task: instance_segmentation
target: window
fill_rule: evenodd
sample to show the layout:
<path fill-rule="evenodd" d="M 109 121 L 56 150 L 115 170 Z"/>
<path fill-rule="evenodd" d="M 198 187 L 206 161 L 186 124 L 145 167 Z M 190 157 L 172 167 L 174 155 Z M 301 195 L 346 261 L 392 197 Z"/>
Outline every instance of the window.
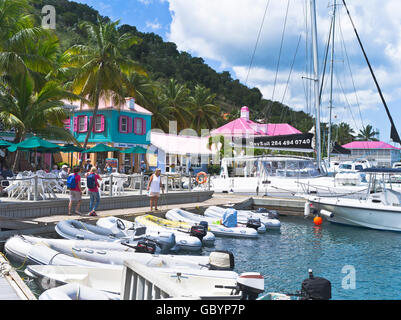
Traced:
<path fill-rule="evenodd" d="M 79 116 L 78 119 L 78 132 L 86 132 L 87 130 L 87 117 L 85 116 Z"/>
<path fill-rule="evenodd" d="M 129 132 L 128 131 L 128 118 L 124 116 L 123 115 L 120 119 L 120 132 L 125 133 Z"/>
<path fill-rule="evenodd" d="M 102 115 L 97 115 L 95 119 L 95 120 L 94 128 L 95 132 L 99 132 L 103 131 L 102 128 Z"/>
<path fill-rule="evenodd" d="M 139 135 L 143 135 L 145 132 L 145 120 L 142 118 L 135 118 L 134 127 L 134 133 Z"/>

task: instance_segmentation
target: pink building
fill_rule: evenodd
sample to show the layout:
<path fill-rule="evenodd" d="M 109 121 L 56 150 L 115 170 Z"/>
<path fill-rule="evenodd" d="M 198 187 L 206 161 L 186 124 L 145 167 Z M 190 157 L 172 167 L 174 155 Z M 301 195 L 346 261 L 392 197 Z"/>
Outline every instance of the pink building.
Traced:
<path fill-rule="evenodd" d="M 295 134 L 300 134 L 301 132 L 295 128 L 288 124 L 262 124 L 254 122 L 249 118 L 249 108 L 245 106 L 241 108 L 241 115 L 239 119 L 234 120 L 229 123 L 224 125 L 217 129 L 210 132 L 212 136 L 220 135 L 229 136 L 271 136 L 275 136 Z"/>
<path fill-rule="evenodd" d="M 379 167 L 392 167 L 393 163 L 400 161 L 400 148 L 395 147 L 387 143 L 380 141 L 353 141 L 353 142 L 343 145 L 344 148 L 351 150 L 351 155 L 346 158 L 351 160 L 356 159 L 364 159 L 368 160 L 374 164 Z"/>

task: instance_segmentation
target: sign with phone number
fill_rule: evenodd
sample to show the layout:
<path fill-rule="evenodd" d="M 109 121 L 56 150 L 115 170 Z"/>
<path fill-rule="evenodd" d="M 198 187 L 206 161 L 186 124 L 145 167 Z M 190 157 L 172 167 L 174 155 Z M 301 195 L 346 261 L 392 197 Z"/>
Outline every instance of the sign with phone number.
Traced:
<path fill-rule="evenodd" d="M 257 148 L 262 148 L 287 149 L 291 150 L 298 149 L 314 151 L 313 150 L 312 144 L 313 140 L 313 134 L 309 133 L 305 134 L 299 134 L 280 136 L 261 136 L 245 139 L 244 137 L 241 142 L 242 147 Z"/>

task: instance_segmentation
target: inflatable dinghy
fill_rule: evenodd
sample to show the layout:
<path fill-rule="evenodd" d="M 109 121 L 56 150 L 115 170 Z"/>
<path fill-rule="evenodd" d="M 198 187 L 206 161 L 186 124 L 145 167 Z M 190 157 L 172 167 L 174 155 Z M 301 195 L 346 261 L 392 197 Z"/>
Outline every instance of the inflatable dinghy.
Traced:
<path fill-rule="evenodd" d="M 139 228 L 130 234 L 129 236 L 121 230 L 117 228 L 111 229 L 107 229 L 100 226 L 85 223 L 78 220 L 61 220 L 55 227 L 56 232 L 62 237 L 66 239 L 92 240 L 112 242 L 122 242 L 136 244 L 141 240 L 150 240 L 155 242 L 160 249 L 161 252 L 167 252 L 175 246 L 175 237 L 174 233 L 166 231 L 167 232 L 153 233 L 147 232 L 145 228 Z"/>
<path fill-rule="evenodd" d="M 91 263 L 88 265 L 92 267 L 92 263 L 116 265 L 123 265 L 124 261 L 129 260 L 133 260 L 150 267 L 161 268 L 183 268 L 198 269 L 221 270 L 233 270 L 234 266 L 234 258 L 231 252 L 213 251 L 208 256 L 176 255 L 163 255 L 135 252 L 135 250 L 128 247 L 123 251 L 119 246 L 117 250 L 101 248 L 102 244 L 110 244 L 99 241 L 72 240 L 60 239 L 51 239 L 28 236 L 20 236 L 7 240 L 6 245 L 7 251 L 19 251 L 19 255 L 23 260 L 36 246 L 40 249 L 44 247 L 49 249 L 42 253 L 50 258 L 46 259 L 37 259 L 37 252 L 32 260 L 38 264 L 60 264 L 66 260 L 70 263 L 66 265 L 81 265 L 82 261 Z M 118 245 L 124 247 L 122 244 L 115 244 L 114 248 Z M 58 254 L 56 261 L 52 258 Z M 88 248 L 88 241 L 90 246 Z"/>
<path fill-rule="evenodd" d="M 208 231 L 208 227 L 204 225 L 200 225 L 192 226 L 186 223 L 178 223 L 151 215 L 142 216 L 136 217 L 135 222 L 135 226 L 146 226 L 149 230 L 160 231 L 167 231 L 174 232 L 177 246 L 185 250 L 194 251 L 199 251 L 202 247 L 202 243 L 209 245 L 213 245 L 215 240 L 215 235 Z M 122 221 L 125 223 L 127 221 Z"/>
<path fill-rule="evenodd" d="M 246 225 L 250 220 L 259 219 L 262 224 L 269 230 L 279 230 L 281 226 L 281 222 L 277 219 L 277 215 L 274 215 L 272 211 L 269 217 L 269 212 L 265 212 L 265 213 L 261 210 L 257 211 L 245 210 L 237 210 L 237 214 L 238 222 Z M 209 217 L 218 218 L 222 218 L 224 214 L 227 210 L 232 210 L 232 208 L 224 208 L 216 206 L 210 206 L 205 210 L 204 215 Z"/>
<path fill-rule="evenodd" d="M 44 291 L 39 297 L 38 300 L 120 300 L 120 295 L 107 293 L 103 291 L 98 290 L 76 283 L 69 283 L 64 285 Z"/>
<path fill-rule="evenodd" d="M 257 230 L 253 228 L 239 227 L 233 227 L 229 228 L 224 226 L 220 224 L 220 219 L 213 218 L 211 217 L 207 217 L 196 214 L 177 208 L 170 210 L 166 213 L 166 218 L 167 218 L 178 223 L 186 223 L 191 224 L 198 223 L 201 221 L 207 221 L 211 232 L 220 237 L 228 237 L 251 238 L 257 238 L 258 234 Z"/>

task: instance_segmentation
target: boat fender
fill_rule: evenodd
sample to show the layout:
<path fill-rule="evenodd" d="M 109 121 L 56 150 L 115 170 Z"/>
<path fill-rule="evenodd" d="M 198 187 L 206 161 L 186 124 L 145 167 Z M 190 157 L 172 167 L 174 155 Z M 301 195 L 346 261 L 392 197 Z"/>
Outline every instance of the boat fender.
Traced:
<path fill-rule="evenodd" d="M 304 215 L 307 216 L 305 217 L 310 216 L 311 212 L 310 213 L 311 207 L 311 203 L 307 202 L 305 202 L 304 209 Z"/>
<path fill-rule="evenodd" d="M 241 273 L 237 280 L 238 289 L 242 294 L 242 300 L 256 300 L 259 294 L 264 293 L 264 277 L 260 273 L 254 272 Z"/>
<path fill-rule="evenodd" d="M 210 270 L 233 270 L 235 265 L 234 256 L 232 252 L 223 250 L 217 250 L 212 252 L 211 252 L 209 256 L 209 262 L 208 266 Z"/>
<path fill-rule="evenodd" d="M 334 217 L 334 213 L 330 212 L 331 211 L 323 210 L 324 209 L 320 210 L 320 215 L 330 218 L 333 218 Z"/>

